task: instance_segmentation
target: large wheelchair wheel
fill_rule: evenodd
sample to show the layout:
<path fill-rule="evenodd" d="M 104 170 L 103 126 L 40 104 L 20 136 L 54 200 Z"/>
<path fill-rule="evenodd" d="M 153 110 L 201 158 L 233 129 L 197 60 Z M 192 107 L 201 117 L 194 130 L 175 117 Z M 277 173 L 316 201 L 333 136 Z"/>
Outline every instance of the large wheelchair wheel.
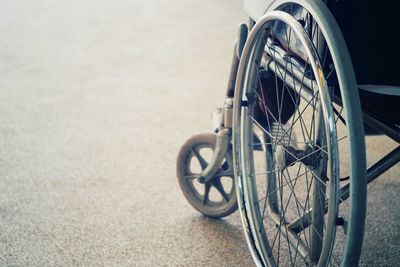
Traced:
<path fill-rule="evenodd" d="M 239 207 L 247 241 L 255 262 L 260 266 L 354 266 L 358 264 L 362 245 L 366 207 L 366 167 L 364 133 L 356 82 L 348 52 L 338 27 L 329 11 L 321 1 L 276 1 L 256 24 L 250 33 L 240 61 L 235 92 L 233 137 L 236 181 Z"/>

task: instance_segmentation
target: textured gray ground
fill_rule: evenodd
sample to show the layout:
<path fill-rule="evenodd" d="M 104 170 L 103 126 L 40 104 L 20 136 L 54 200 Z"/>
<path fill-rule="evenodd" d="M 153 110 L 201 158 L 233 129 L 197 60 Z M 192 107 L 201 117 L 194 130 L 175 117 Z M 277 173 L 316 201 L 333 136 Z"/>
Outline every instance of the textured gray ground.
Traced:
<path fill-rule="evenodd" d="M 238 214 L 219 221 L 205 219 L 189 206 L 181 193 L 175 178 L 175 159 L 180 146 L 188 136 L 209 130 L 209 113 L 222 102 L 228 72 L 231 52 L 237 24 L 245 18 L 241 1 L 199 0 L 184 1 L 170 0 L 144 1 L 36 1 L 4 0 L 0 2 L 0 266 L 252 266 L 252 261 L 244 240 Z M 362 259 L 364 266 L 398 266 L 400 251 L 400 193 L 399 167 L 393 169 L 369 187 L 367 231 Z M 368 139 L 369 157 L 374 158 L 395 146 L 384 138 Z"/>

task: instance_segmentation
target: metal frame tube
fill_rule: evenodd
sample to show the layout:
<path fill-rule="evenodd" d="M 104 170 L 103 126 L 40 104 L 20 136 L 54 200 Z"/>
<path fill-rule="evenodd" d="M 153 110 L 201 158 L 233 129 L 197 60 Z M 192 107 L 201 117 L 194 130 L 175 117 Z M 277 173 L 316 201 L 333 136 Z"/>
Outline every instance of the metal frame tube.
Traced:
<path fill-rule="evenodd" d="M 367 184 L 373 181 L 400 161 L 400 145 L 393 150 L 387 154 L 382 158 L 372 165 L 367 169 Z M 288 226 L 293 232 L 298 233 L 303 230 L 310 226 L 311 222 L 311 218 L 312 210 L 309 210 L 306 214 L 288 225 Z M 350 191 L 350 183 L 348 183 L 339 190 L 339 203 L 344 202 L 349 197 Z M 327 210 L 327 202 L 325 205 L 325 213 Z"/>
<path fill-rule="evenodd" d="M 367 111 L 363 110 L 363 116 L 364 122 L 373 128 L 383 133 L 392 139 L 399 143 L 400 143 L 400 129 L 396 129 L 395 126 L 390 126 L 389 124 L 385 123 L 381 120 L 379 120 Z"/>
<path fill-rule="evenodd" d="M 206 183 L 213 178 L 213 177 L 220 167 L 223 161 L 228 150 L 231 138 L 231 131 L 229 128 L 225 128 L 218 132 L 216 144 L 212 159 L 205 169 L 200 173 L 199 178 L 199 182 L 204 183 Z"/>

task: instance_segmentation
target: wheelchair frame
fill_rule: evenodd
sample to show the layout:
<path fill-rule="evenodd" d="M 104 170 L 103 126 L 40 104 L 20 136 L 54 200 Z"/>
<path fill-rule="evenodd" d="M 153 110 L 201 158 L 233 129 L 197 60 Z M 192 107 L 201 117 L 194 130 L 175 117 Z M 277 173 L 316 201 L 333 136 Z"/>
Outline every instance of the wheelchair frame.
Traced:
<path fill-rule="evenodd" d="M 239 63 L 242 51 L 247 38 L 247 28 L 243 23 L 239 29 L 239 36 L 235 46 L 235 50 L 232 61 L 230 74 L 223 114 L 223 122 L 220 126 L 217 136 L 217 145 L 213 159 L 207 169 L 205 169 L 201 175 L 206 180 L 211 178 L 214 174 L 213 169 L 220 165 L 229 145 L 231 139 L 232 127 L 232 99 L 234 94 Z M 366 179 L 368 184 L 373 181 L 397 163 L 400 162 L 400 145 L 380 159 L 366 169 Z M 386 135 L 395 141 L 400 144 L 400 128 L 395 125 L 383 120 L 363 109 L 362 114 L 364 123 L 381 133 Z M 312 215 L 310 211 L 302 217 L 291 223 L 290 229 L 299 230 L 308 227 L 310 223 L 309 217 Z M 340 188 L 338 193 L 339 199 L 339 204 L 349 198 L 350 194 L 350 183 Z M 340 97 L 334 96 L 332 100 L 337 104 L 342 105 Z M 289 76 L 291 75 L 297 76 L 295 73 L 289 75 L 284 79 L 291 80 L 296 80 Z M 250 26 L 254 26 L 254 21 L 250 19 Z M 270 66 L 271 71 L 277 66 Z M 347 179 L 350 177 L 344 177 L 341 179 Z M 279 76 L 277 73 L 274 74 Z"/>
<path fill-rule="evenodd" d="M 224 105 L 222 112 L 222 122 L 216 121 L 217 135 L 217 139 L 215 149 L 211 161 L 203 171 L 199 174 L 198 179 L 201 183 L 206 183 L 212 180 L 218 169 L 221 165 L 232 141 L 232 133 L 234 124 L 233 103 L 234 92 L 237 85 L 236 79 L 242 74 L 238 72 L 240 63 L 240 59 L 247 40 L 249 30 L 254 26 L 255 21 L 250 18 L 249 28 L 244 24 L 240 24 L 238 38 L 236 42 L 232 60 L 231 67 Z M 381 119 L 378 114 L 373 114 L 362 108 L 363 123 L 396 141 L 399 145 L 379 160 L 370 166 L 366 168 L 366 182 L 367 184 L 373 181 L 400 161 L 400 127 L 387 121 Z M 290 228 L 295 232 L 308 227 L 311 223 L 309 217 L 312 215 L 310 210 L 301 217 L 290 223 Z M 339 204 L 348 199 L 351 193 L 350 186 L 350 182 L 338 190 Z M 264 1 L 252 0 L 253 4 L 258 7 L 267 6 L 266 10 L 272 9 L 286 1 L 273 1 L 268 5 Z M 296 80 L 296 72 L 291 73 L 287 73 L 288 77 L 282 78 L 286 80 Z M 342 106 L 342 99 L 334 95 L 332 99 L 334 103 Z M 278 66 L 268 66 L 271 71 Z M 248 226 L 244 225 L 245 231 L 249 232 Z M 361 244 L 358 244 L 356 249 L 361 250 Z M 292 2 L 307 2 L 300 0 L 295 0 Z M 350 60 L 348 68 L 352 67 Z M 349 179 L 349 176 L 340 179 Z M 250 240 L 250 245 L 255 246 Z M 309 84 L 315 81 L 309 80 Z M 325 203 L 325 209 L 327 209 L 327 203 Z M 279 64 L 279 57 L 276 59 Z M 275 75 L 280 76 L 275 71 Z M 330 38 L 329 33 L 326 37 Z M 352 188 L 353 192 L 357 189 Z M 293 85 L 292 89 L 296 88 Z M 253 258 L 258 258 L 253 255 Z M 238 199 L 240 197 L 238 192 Z"/>

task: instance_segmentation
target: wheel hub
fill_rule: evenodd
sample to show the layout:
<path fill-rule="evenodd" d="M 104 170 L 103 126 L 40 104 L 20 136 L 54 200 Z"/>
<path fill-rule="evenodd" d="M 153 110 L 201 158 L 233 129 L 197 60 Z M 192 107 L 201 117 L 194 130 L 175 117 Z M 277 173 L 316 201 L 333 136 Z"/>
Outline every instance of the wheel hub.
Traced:
<path fill-rule="evenodd" d="M 317 163 L 321 153 L 316 153 L 316 150 L 312 147 L 307 145 L 302 149 L 297 149 L 291 146 L 277 145 L 275 149 L 275 161 L 278 169 L 282 170 L 299 162 L 301 162 L 309 167 L 313 167 Z"/>

